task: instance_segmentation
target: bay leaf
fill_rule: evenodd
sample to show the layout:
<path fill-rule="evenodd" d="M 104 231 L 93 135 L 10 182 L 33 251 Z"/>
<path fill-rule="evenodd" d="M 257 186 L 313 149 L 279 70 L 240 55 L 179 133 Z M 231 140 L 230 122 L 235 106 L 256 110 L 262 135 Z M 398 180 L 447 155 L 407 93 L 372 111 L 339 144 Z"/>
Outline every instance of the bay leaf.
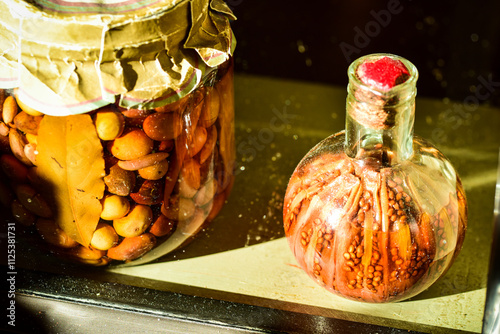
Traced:
<path fill-rule="evenodd" d="M 40 124 L 38 135 L 37 173 L 44 184 L 47 200 L 53 202 L 56 222 L 69 236 L 84 246 L 88 246 L 98 223 L 102 208 L 100 200 L 103 196 L 105 187 L 103 179 L 105 172 L 102 146 L 90 116 L 86 114 L 61 117 L 49 116 L 45 115 Z"/>

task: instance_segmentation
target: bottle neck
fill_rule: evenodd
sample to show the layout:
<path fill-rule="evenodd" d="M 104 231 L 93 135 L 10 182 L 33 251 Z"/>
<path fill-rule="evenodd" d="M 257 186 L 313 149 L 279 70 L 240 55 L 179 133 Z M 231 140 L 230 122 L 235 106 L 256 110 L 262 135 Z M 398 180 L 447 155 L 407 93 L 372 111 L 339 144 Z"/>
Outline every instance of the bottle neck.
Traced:
<path fill-rule="evenodd" d="M 361 159 L 381 167 L 395 165 L 410 158 L 413 153 L 413 134 L 417 72 L 414 66 L 405 59 L 405 65 L 409 68 L 411 76 L 405 83 L 396 86 L 388 91 L 382 92 L 361 83 L 355 73 L 358 65 L 356 60 L 349 68 L 349 76 L 348 95 L 346 103 L 346 125 L 345 150 L 348 156 L 355 159 Z"/>

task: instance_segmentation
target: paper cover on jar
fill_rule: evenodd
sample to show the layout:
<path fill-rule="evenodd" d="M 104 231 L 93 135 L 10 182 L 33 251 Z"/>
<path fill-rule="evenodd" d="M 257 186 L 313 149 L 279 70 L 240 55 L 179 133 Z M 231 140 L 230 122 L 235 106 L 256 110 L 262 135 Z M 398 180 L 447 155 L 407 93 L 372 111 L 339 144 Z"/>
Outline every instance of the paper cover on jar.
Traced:
<path fill-rule="evenodd" d="M 231 56 L 235 46 L 235 40 L 228 21 L 235 19 L 231 11 L 222 0 L 89 0 L 85 1 L 35 0 L 31 2 L 20 0 L 0 0 L 0 88 L 17 88 L 20 100 L 31 107 L 48 115 L 69 115 L 87 112 L 117 101 L 122 107 L 153 108 L 173 102 L 189 93 L 196 87 L 207 72 L 224 62 Z"/>

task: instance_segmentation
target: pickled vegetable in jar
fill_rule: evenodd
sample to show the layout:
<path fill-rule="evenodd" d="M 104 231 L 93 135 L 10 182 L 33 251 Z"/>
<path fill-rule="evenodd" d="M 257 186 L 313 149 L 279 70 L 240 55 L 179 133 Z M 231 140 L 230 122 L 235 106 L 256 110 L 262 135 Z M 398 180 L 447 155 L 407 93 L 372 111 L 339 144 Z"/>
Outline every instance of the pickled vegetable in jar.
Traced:
<path fill-rule="evenodd" d="M 232 58 L 235 42 L 230 26 L 233 15 L 223 1 L 163 1 L 143 2 L 89 1 L 83 12 L 79 2 L 37 1 L 0 1 L 0 29 L 3 35 L 0 46 L 5 51 L 0 59 L 0 199 L 20 226 L 39 235 L 43 248 L 65 259 L 91 265 L 124 264 L 142 264 L 158 258 L 186 244 L 220 211 L 232 188 L 235 153 L 234 138 L 233 66 Z"/>
<path fill-rule="evenodd" d="M 373 303 L 400 301 L 416 295 L 429 287 L 449 269 L 462 247 L 467 226 L 467 204 L 461 181 L 454 168 L 441 152 L 427 141 L 413 134 L 416 89 L 417 69 L 406 59 L 391 54 L 375 54 L 362 57 L 351 64 L 348 71 L 349 79 L 346 114 L 346 129 L 325 139 L 312 148 L 300 162 L 291 176 L 285 196 L 283 217 L 286 237 L 300 267 L 320 285 L 337 295 L 354 300 Z"/>

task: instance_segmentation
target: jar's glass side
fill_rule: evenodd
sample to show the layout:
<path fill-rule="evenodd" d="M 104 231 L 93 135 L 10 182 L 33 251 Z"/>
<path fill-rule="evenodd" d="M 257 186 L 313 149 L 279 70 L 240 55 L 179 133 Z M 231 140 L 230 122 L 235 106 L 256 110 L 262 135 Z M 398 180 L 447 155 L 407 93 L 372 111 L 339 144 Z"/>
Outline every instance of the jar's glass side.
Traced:
<path fill-rule="evenodd" d="M 109 105 L 84 115 L 50 118 L 16 101 L 16 92 L 1 90 L 2 118 L 0 124 L 0 161 L 2 202 L 10 211 L 19 224 L 39 232 L 49 250 L 71 260 L 94 265 L 104 265 L 112 262 L 134 264 L 151 261 L 185 244 L 209 221 L 213 219 L 221 208 L 231 189 L 235 154 L 234 135 L 233 65 L 232 58 L 206 77 L 202 84 L 187 96 L 171 104 L 155 109 L 128 109 Z M 72 238 L 74 225 L 61 222 L 63 210 L 55 199 L 60 193 L 46 192 L 56 181 L 46 169 L 41 183 L 40 175 L 42 156 L 50 145 L 46 135 L 47 124 L 55 124 L 67 117 L 85 117 L 95 140 L 95 150 L 102 153 L 90 165 L 103 164 L 103 194 L 99 196 L 100 208 L 98 220 L 78 217 L 78 227 L 90 228 L 89 244 L 81 245 Z M 68 153 L 82 149 L 65 142 Z M 50 123 L 48 118 L 59 121 Z M 45 160 L 51 160 L 46 154 Z"/>
<path fill-rule="evenodd" d="M 332 292 L 351 299 L 372 302 L 385 302 L 406 299 L 426 289 L 447 271 L 462 246 L 466 225 L 466 205 L 463 189 L 458 177 L 445 157 L 421 138 L 415 137 L 412 158 L 390 168 L 368 164 L 361 160 L 350 158 L 344 152 L 345 133 L 343 132 L 326 139 L 314 147 L 299 164 L 291 178 L 285 198 L 284 226 L 286 236 L 299 265 L 317 282 Z"/>
<path fill-rule="evenodd" d="M 174 149 L 177 153 L 172 164 L 165 188 L 164 201 L 161 206 L 160 221 L 150 226 L 153 231 L 157 224 L 159 229 L 165 225 L 165 221 L 175 221 L 175 228 L 168 232 L 168 239 L 137 260 L 133 261 L 133 265 L 147 263 L 185 245 L 208 223 L 214 219 L 222 208 L 231 191 L 234 180 L 234 164 L 235 160 L 233 64 L 231 60 L 214 75 L 207 77 L 203 87 L 204 91 L 200 96 L 201 100 L 194 108 L 194 112 L 184 112 L 182 116 L 182 130 L 180 136 L 174 142 Z"/>

